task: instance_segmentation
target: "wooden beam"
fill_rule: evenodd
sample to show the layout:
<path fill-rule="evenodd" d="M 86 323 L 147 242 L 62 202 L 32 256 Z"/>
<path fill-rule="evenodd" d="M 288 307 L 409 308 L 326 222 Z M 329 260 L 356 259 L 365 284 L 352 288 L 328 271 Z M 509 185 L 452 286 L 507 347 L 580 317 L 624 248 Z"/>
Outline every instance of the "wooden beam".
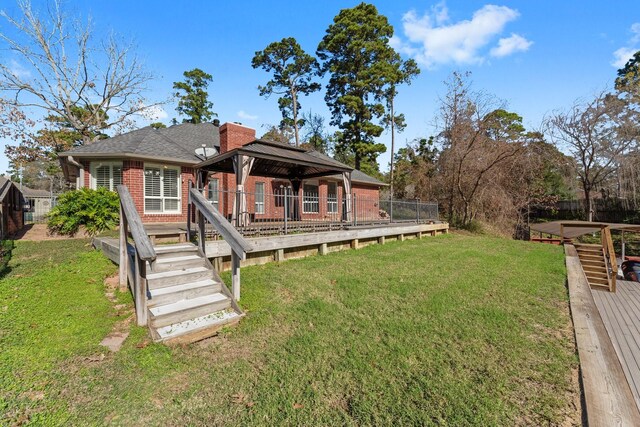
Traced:
<path fill-rule="evenodd" d="M 126 290 L 128 281 L 127 280 L 128 259 L 127 248 L 127 230 L 128 226 L 127 222 L 126 217 L 123 211 L 122 206 L 120 206 L 120 226 L 119 247 L 119 286 L 121 291 Z"/>

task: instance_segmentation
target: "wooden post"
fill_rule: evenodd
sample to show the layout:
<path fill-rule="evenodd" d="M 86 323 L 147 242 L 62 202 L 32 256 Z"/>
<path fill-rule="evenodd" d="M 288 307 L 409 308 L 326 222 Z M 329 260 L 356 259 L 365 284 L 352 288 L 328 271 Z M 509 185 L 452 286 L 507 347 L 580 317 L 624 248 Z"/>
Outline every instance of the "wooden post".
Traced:
<path fill-rule="evenodd" d="M 416 235 L 417 239 L 421 239 L 422 237 L 422 232 L 420 232 L 416 233 Z"/>
<path fill-rule="evenodd" d="M 398 236 L 398 240 L 402 242 L 403 241 L 405 240 L 404 235 L 405 234 L 401 234 Z"/>
<path fill-rule="evenodd" d="M 327 243 L 322 243 L 319 247 L 319 255 L 326 255 L 328 252 L 327 247 Z"/>
<path fill-rule="evenodd" d="M 352 198 L 352 207 L 353 221 L 353 225 L 356 226 L 357 226 L 357 206 L 356 195 L 357 194 L 353 193 Z"/>
<path fill-rule="evenodd" d="M 621 252 L 622 262 L 626 261 L 625 260 L 626 245 L 624 237 L 624 230 L 621 230 Z"/>
<path fill-rule="evenodd" d="M 353 239 L 351 243 L 351 248 L 354 249 L 358 249 L 359 245 L 359 240 L 357 239 Z"/>
<path fill-rule="evenodd" d="M 419 214 L 420 202 L 419 204 L 420 199 L 418 198 L 416 198 L 416 223 L 419 224 L 420 222 L 420 212 Z"/>
<path fill-rule="evenodd" d="M 192 211 L 191 194 L 192 183 L 190 179 L 188 182 L 188 192 L 187 196 L 188 200 L 187 207 L 187 241 L 191 241 L 191 215 Z"/>
<path fill-rule="evenodd" d="M 219 272 L 221 272 L 223 268 L 223 258 L 221 257 L 217 257 L 215 258 L 214 258 L 212 263 L 215 270 Z"/>
<path fill-rule="evenodd" d="M 277 263 L 278 262 L 284 261 L 284 249 L 278 249 L 274 251 L 274 259 Z"/>
<path fill-rule="evenodd" d="M 231 256 L 231 261 L 232 283 L 232 293 L 233 297 L 236 301 L 240 301 L 240 257 L 236 253 L 232 251 Z"/>
<path fill-rule="evenodd" d="M 287 235 L 288 233 L 288 217 L 289 213 L 288 204 L 288 200 L 289 194 L 288 187 L 284 186 L 286 187 L 283 187 L 284 197 L 284 234 Z"/>
<path fill-rule="evenodd" d="M 138 326 L 147 326 L 147 306 L 146 283 L 146 271 L 145 262 L 139 258 L 136 251 L 135 264 L 135 279 L 136 283 L 135 290 L 135 305 L 137 322 Z"/>
<path fill-rule="evenodd" d="M 127 253 L 127 226 L 128 228 L 127 220 L 121 204 L 120 207 L 120 224 L 119 257 L 119 286 L 121 291 L 126 290 L 127 284 L 128 254 Z"/>
<path fill-rule="evenodd" d="M 378 243 L 382 245 L 386 244 L 385 243 L 385 236 L 380 236 L 378 239 Z"/>
<path fill-rule="evenodd" d="M 203 215 L 198 211 L 197 210 L 198 230 L 198 242 L 201 249 L 204 254 L 206 254 L 206 249 L 205 240 L 206 242 L 205 233 L 205 220 L 204 215 Z"/>

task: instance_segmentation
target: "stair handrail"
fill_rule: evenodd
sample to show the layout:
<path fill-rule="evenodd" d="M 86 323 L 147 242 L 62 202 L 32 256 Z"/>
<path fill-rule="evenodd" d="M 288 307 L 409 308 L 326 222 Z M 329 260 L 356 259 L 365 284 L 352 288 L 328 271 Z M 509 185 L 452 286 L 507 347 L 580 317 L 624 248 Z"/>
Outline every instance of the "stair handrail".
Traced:
<path fill-rule="evenodd" d="M 212 204 L 207 201 L 201 193 L 194 188 L 190 188 L 191 201 L 198 210 L 213 227 L 218 231 L 225 241 L 229 244 L 231 248 L 242 260 L 246 259 L 246 253 L 253 250 L 252 246 L 232 225 Z"/>
<path fill-rule="evenodd" d="M 606 259 L 610 267 L 607 270 L 608 275 L 610 274 L 609 280 L 610 282 L 609 289 L 612 293 L 616 291 L 616 281 L 618 269 L 610 228 L 609 226 L 602 227 L 602 244 Z"/>
<path fill-rule="evenodd" d="M 119 276 L 120 286 L 126 288 L 128 279 L 134 299 L 137 322 L 138 326 L 147 326 L 147 291 L 146 268 L 147 262 L 153 268 L 157 255 L 151 241 L 146 232 L 129 191 L 125 185 L 118 185 L 116 189 L 120 200 L 120 235 L 119 244 L 120 248 L 119 267 Z M 128 241 L 127 240 L 129 230 L 134 241 L 133 272 L 129 271 Z"/>
<path fill-rule="evenodd" d="M 150 239 L 145 230 L 140 217 L 137 211 L 133 200 L 126 186 L 124 185 L 119 185 L 116 187 L 120 198 L 120 204 L 122 212 L 126 218 L 136 250 L 140 259 L 149 262 L 154 262 L 157 256 Z"/>
<path fill-rule="evenodd" d="M 189 204 L 194 206 L 198 215 L 198 236 L 200 248 L 204 256 L 206 256 L 205 235 L 205 228 L 204 219 L 211 223 L 223 238 L 229 245 L 231 249 L 232 294 L 235 301 L 240 301 L 240 261 L 246 259 L 246 253 L 252 251 L 253 247 L 213 205 L 207 201 L 201 193 L 189 183 Z"/>

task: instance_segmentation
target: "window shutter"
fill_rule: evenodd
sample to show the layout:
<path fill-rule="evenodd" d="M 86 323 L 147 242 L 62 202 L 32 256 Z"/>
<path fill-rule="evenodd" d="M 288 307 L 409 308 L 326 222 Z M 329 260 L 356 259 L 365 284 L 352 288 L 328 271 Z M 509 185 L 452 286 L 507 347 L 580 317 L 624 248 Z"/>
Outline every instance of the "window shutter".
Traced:
<path fill-rule="evenodd" d="M 96 168 L 96 188 L 100 188 L 103 187 L 111 190 L 110 181 L 110 165 L 101 165 Z"/>

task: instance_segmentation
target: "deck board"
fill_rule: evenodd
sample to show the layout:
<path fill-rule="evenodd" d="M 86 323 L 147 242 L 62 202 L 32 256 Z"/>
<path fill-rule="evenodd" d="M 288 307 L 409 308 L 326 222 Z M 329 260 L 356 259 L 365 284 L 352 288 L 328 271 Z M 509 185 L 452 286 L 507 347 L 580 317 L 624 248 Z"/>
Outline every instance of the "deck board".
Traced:
<path fill-rule="evenodd" d="M 617 292 L 613 293 L 601 290 L 592 290 L 593 297 L 622 366 L 637 405 L 640 409 L 640 283 L 620 280 L 617 283 Z"/>

